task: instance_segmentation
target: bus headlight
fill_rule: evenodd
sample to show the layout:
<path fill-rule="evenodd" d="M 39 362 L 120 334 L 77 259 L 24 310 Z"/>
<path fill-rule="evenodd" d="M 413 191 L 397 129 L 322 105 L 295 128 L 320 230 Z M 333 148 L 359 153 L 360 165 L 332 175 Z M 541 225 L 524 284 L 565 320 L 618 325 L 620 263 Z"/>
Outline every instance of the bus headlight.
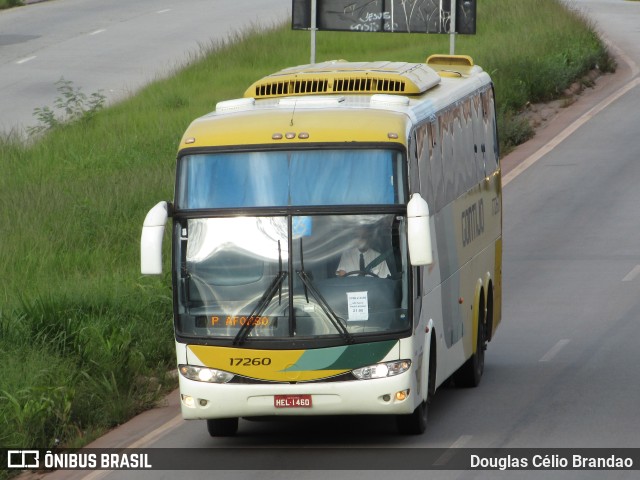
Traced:
<path fill-rule="evenodd" d="M 179 370 L 182 375 L 191 380 L 212 383 L 228 383 L 235 375 L 225 371 L 203 367 L 190 365 L 179 365 Z"/>
<path fill-rule="evenodd" d="M 411 365 L 411 360 L 399 360 L 397 361 L 381 363 L 352 370 L 352 373 L 355 377 L 362 380 L 366 379 L 383 378 L 397 375 L 407 371 Z"/>

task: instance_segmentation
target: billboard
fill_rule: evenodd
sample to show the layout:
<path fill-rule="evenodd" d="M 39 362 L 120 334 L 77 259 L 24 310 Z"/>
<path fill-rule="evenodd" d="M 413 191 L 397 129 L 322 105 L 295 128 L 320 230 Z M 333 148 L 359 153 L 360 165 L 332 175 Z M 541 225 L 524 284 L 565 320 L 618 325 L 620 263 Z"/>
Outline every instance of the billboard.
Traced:
<path fill-rule="evenodd" d="M 451 34 L 451 8 L 452 0 L 316 0 L 316 29 L 321 30 L 375 32 L 428 33 Z M 461 34 L 476 34 L 476 0 L 454 0 L 456 7 L 455 24 L 455 32 Z M 311 18 L 312 0 L 292 0 L 292 29 L 297 30 L 307 30 L 311 28 Z"/>

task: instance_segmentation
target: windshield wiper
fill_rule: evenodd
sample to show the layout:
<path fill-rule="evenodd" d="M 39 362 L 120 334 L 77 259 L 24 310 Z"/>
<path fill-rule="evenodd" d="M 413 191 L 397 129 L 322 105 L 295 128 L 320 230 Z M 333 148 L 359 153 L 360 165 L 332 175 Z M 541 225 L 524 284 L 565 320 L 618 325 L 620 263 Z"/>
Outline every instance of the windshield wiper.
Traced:
<path fill-rule="evenodd" d="M 251 319 L 243 324 L 239 330 L 233 341 L 234 346 L 242 344 L 253 330 L 257 322 L 251 320 L 261 316 L 264 311 L 268 306 L 278 290 L 279 292 L 279 304 L 282 300 L 281 295 L 281 286 L 288 273 L 282 270 L 282 260 L 280 242 L 278 240 L 279 266 L 279 272 L 264 293 L 251 313 L 248 318 Z"/>
<path fill-rule="evenodd" d="M 305 287 L 305 295 L 307 290 L 310 292 L 317 301 L 324 312 L 339 333 L 348 344 L 351 344 L 355 342 L 353 335 L 349 333 L 349 332 L 344 324 L 344 320 L 335 313 L 328 303 L 314 285 L 309 277 L 304 270 L 301 270 L 296 272 L 302 281 Z"/>

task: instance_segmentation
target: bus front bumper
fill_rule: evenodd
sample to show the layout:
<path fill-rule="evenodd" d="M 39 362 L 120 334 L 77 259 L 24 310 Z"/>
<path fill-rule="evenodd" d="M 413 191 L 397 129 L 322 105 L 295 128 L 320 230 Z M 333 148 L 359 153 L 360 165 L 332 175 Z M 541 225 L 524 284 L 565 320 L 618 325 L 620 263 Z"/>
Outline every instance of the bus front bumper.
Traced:
<path fill-rule="evenodd" d="M 182 414 L 185 419 L 206 419 L 261 416 L 324 415 L 389 414 L 411 414 L 420 402 L 413 369 L 402 374 L 391 377 L 376 379 L 345 381 L 341 382 L 255 385 L 237 384 L 215 384 L 195 381 L 179 376 Z"/>

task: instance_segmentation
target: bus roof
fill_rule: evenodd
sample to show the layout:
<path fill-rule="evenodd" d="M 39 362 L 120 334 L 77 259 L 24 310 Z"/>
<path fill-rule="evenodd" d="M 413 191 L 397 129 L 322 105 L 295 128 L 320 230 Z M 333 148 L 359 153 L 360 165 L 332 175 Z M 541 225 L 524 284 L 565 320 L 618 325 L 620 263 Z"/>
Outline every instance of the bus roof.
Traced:
<path fill-rule="evenodd" d="M 196 120 L 189 126 L 180 143 L 180 148 L 195 148 L 312 143 L 385 142 L 406 144 L 407 133 L 412 124 L 429 117 L 486 84 L 490 84 L 489 76 L 467 56 L 438 55 L 429 57 L 426 63 L 332 61 L 289 68 L 260 79 L 248 88 L 243 98 L 219 102 L 215 111 Z"/>

